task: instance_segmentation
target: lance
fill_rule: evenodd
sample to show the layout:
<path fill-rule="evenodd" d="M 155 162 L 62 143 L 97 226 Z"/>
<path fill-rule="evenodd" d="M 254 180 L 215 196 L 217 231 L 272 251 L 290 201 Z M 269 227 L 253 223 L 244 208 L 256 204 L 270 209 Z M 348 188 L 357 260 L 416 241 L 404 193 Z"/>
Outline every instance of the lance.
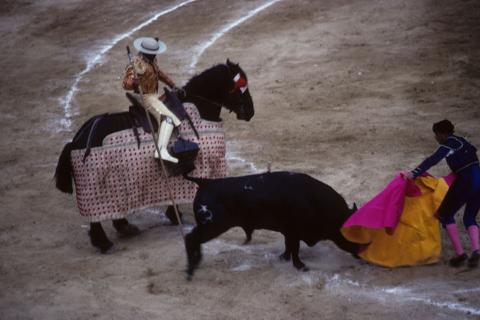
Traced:
<path fill-rule="evenodd" d="M 165 177 L 168 191 L 170 199 L 172 203 L 177 220 L 179 224 L 180 232 L 183 238 L 185 237 L 183 229 L 183 226 L 174 197 L 173 192 L 164 162 L 161 156 L 160 151 L 158 145 L 158 140 L 155 134 L 153 124 L 149 113 L 146 107 L 142 88 L 139 83 L 138 89 L 141 101 L 145 111 L 147 120 L 152 136 L 154 143 L 155 148 L 159 157 L 159 161 L 161 169 Z M 139 79 L 134 65 L 133 64 L 131 52 L 128 44 L 126 47 L 128 58 L 133 70 L 135 79 Z M 159 122 L 159 129 L 161 124 Z"/>

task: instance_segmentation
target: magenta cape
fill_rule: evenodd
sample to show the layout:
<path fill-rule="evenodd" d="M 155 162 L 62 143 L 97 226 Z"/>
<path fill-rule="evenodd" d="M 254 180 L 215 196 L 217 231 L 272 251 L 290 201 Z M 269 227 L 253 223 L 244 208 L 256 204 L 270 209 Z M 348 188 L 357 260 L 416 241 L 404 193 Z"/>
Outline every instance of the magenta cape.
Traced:
<path fill-rule="evenodd" d="M 397 225 L 403 210 L 405 196 L 415 196 L 420 194 L 420 191 L 413 181 L 409 180 L 407 181 L 398 175 L 389 183 L 385 189 L 354 213 L 344 224 L 342 228 L 348 228 L 354 226 L 361 226 L 374 229 L 386 228 L 388 232 L 392 231 Z"/>

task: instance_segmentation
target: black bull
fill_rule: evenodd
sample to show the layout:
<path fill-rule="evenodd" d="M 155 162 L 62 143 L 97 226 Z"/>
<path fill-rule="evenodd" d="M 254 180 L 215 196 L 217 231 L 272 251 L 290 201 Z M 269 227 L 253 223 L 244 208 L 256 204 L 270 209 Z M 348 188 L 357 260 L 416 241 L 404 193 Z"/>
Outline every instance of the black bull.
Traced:
<path fill-rule="evenodd" d="M 286 172 L 273 172 L 255 175 L 211 180 L 186 177 L 198 184 L 199 188 L 195 196 L 193 208 L 197 225 L 185 238 L 185 243 L 188 261 L 187 274 L 191 276 L 201 260 L 201 244 L 215 238 L 229 229 L 238 226 L 243 228 L 247 234 L 247 242 L 254 229 L 265 229 L 279 232 L 283 234 L 285 239 L 285 252 L 279 257 L 288 261 L 292 259 L 293 264 L 297 269 L 308 270 L 298 256 L 300 241 L 304 241 L 308 246 L 312 246 L 321 240 L 331 240 L 340 248 L 356 256 L 360 245 L 348 241 L 342 235 L 339 229 L 356 208 L 350 209 L 342 196 L 329 186 L 305 174 Z"/>

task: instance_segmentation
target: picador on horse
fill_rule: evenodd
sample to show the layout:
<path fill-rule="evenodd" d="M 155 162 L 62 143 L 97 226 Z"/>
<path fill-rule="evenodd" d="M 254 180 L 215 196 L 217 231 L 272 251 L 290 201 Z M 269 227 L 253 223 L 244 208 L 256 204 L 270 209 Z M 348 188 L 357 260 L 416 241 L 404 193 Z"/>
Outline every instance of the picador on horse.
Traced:
<path fill-rule="evenodd" d="M 254 114 L 254 105 L 248 89 L 247 76 L 238 64 L 230 62 L 215 65 L 192 77 L 181 89 L 158 67 L 156 56 L 166 50 L 166 45 L 156 38 L 143 37 L 135 40 L 134 45 L 138 52 L 130 61 L 125 70 L 122 84 L 131 105 L 128 112 L 107 113 L 93 116 L 82 125 L 71 141 L 64 146 L 55 171 L 56 187 L 63 192 L 75 194 L 80 214 L 90 222 L 89 236 L 92 244 L 103 253 L 109 250 L 113 244 L 108 238 L 101 224 L 104 220 L 113 220 L 113 225 L 120 236 L 129 236 L 138 233 L 138 228 L 126 220 L 127 215 L 149 207 L 167 205 L 166 216 L 175 223 L 173 200 L 169 196 L 167 178 L 160 168 L 158 160 L 164 160 L 169 169 L 169 174 L 187 173 L 195 177 L 218 178 L 226 176 L 225 141 L 223 125 L 220 114 L 223 107 L 235 113 L 238 120 L 250 121 Z M 169 178 L 174 190 L 175 204 L 192 203 L 197 187 L 178 174 Z M 159 81 L 170 88 L 165 88 L 163 94 L 159 89 Z M 174 128 L 178 133 L 178 138 L 170 141 Z"/>
<path fill-rule="evenodd" d="M 160 157 L 164 160 L 178 164 L 178 159 L 169 154 L 167 147 L 169 141 L 174 127 L 178 127 L 181 123 L 178 113 L 179 105 L 171 102 L 170 106 L 177 107 L 177 114 L 175 114 L 175 109 L 171 110 L 165 103 L 166 95 L 159 96 L 158 83 L 160 81 L 164 83 L 174 90 L 178 91 L 176 85 L 166 73 L 161 70 L 157 63 L 156 55 L 166 51 L 166 46 L 163 42 L 153 38 L 148 37 L 144 37 L 134 40 L 134 47 L 138 50 L 138 54 L 134 57 L 132 62 L 126 67 L 123 83 L 123 88 L 130 91 L 133 90 L 136 94 L 128 96 L 134 98 L 138 104 L 143 105 L 147 112 L 152 113 L 160 126 L 158 131 L 156 140 L 158 145 L 155 151 L 155 159 Z"/>

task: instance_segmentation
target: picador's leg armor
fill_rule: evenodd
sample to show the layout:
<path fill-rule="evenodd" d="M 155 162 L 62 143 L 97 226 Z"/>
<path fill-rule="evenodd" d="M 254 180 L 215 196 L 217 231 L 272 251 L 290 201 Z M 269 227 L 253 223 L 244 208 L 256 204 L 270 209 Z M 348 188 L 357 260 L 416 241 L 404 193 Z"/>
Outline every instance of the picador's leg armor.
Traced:
<path fill-rule="evenodd" d="M 177 116 L 172 112 L 160 101 L 156 95 L 145 95 L 146 104 L 150 107 L 149 109 L 153 113 L 159 124 L 159 127 L 157 139 L 158 150 L 160 150 L 160 156 L 163 160 L 172 162 L 174 163 L 178 163 L 178 159 L 171 156 L 168 151 L 167 147 L 174 127 L 178 127 L 181 123 Z M 155 153 L 155 158 L 159 158 L 158 152 L 156 148 Z M 165 118 L 162 122 L 162 117 L 163 115 Z"/>
<path fill-rule="evenodd" d="M 178 159 L 170 155 L 167 148 L 172 132 L 174 127 L 173 122 L 170 117 L 166 117 L 166 119 L 162 121 L 158 133 L 157 141 L 158 145 L 158 149 L 155 150 L 155 158 L 159 158 L 158 151 L 160 149 L 160 157 L 164 160 L 169 161 L 174 163 L 178 163 Z"/>

